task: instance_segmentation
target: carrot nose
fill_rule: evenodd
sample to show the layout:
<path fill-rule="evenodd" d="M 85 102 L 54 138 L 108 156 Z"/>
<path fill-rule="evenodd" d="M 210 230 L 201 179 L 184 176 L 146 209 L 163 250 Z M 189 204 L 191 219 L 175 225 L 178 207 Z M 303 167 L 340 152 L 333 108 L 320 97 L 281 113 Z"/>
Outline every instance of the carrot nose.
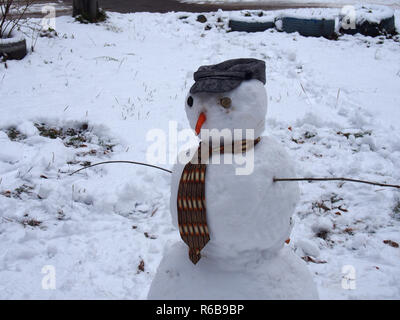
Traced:
<path fill-rule="evenodd" d="M 202 126 L 206 120 L 206 117 L 204 113 L 202 111 L 199 116 L 196 124 L 195 131 L 196 135 L 199 135 L 200 131 Z"/>

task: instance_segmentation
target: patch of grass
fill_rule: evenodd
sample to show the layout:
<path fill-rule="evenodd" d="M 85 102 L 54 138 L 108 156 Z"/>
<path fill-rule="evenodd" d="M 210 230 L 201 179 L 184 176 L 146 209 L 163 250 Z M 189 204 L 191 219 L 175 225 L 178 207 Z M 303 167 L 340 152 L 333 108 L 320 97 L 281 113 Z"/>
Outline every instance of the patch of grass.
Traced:
<path fill-rule="evenodd" d="M 0 194 L 6 197 L 11 198 L 12 194 L 10 190 L 7 190 L 0 193 Z"/>
<path fill-rule="evenodd" d="M 304 138 L 306 139 L 310 139 L 316 136 L 318 134 L 311 132 L 308 131 L 304 133 Z"/>
<path fill-rule="evenodd" d="M 30 191 L 34 189 L 34 187 L 24 184 L 23 185 L 17 188 L 16 188 L 14 192 L 19 195 L 21 195 L 23 193 L 29 194 L 33 193 Z"/>
<path fill-rule="evenodd" d="M 79 127 L 75 128 L 61 128 L 48 126 L 47 124 L 41 123 L 34 123 L 35 127 L 39 130 L 39 134 L 44 137 L 50 138 L 51 139 L 55 139 L 59 138 L 63 141 L 65 146 L 78 148 L 81 147 L 86 147 L 85 143 L 88 142 L 89 127 L 87 123 L 82 123 Z"/>
<path fill-rule="evenodd" d="M 111 144 L 106 142 L 102 140 L 99 141 L 99 146 L 103 147 L 105 150 L 105 152 L 103 153 L 113 152 L 113 148 L 117 145 L 113 144 Z"/>
<path fill-rule="evenodd" d="M 6 128 L 5 132 L 9 138 L 10 140 L 14 141 L 18 141 L 26 139 L 27 137 L 14 127 L 11 127 L 7 129 Z"/>
<path fill-rule="evenodd" d="M 321 211 L 321 209 L 325 212 L 329 211 L 332 209 L 328 207 L 325 204 L 325 200 L 321 200 L 323 201 L 316 201 L 312 203 L 312 209 L 318 209 L 318 211 Z"/>
<path fill-rule="evenodd" d="M 66 145 L 71 146 L 76 146 L 74 147 L 81 145 L 83 143 L 87 142 L 86 137 L 79 135 L 78 135 L 70 138 L 68 142 L 66 142 Z"/>
<path fill-rule="evenodd" d="M 61 139 L 66 147 L 81 148 L 86 148 L 88 143 L 92 143 L 93 135 L 87 123 L 83 123 L 77 127 L 73 128 L 63 128 L 53 127 L 48 125 L 44 123 L 34 123 L 35 127 L 39 130 L 39 134 L 43 137 L 54 139 Z M 106 154 L 114 151 L 115 144 L 113 144 L 108 141 L 98 138 L 97 144 L 101 147 L 104 154 Z M 88 151 L 86 154 L 94 155 L 99 152 L 95 150 Z"/>
<path fill-rule="evenodd" d="M 315 235 L 320 238 L 324 240 L 326 240 L 328 238 L 329 232 L 329 231 L 324 229 L 319 231 L 315 234 Z"/>
<path fill-rule="evenodd" d="M 35 194 L 31 191 L 35 188 L 33 186 L 29 186 L 29 185 L 24 184 L 19 187 L 13 190 L 14 191 L 8 190 L 4 191 L 0 193 L 2 195 L 6 197 L 11 198 L 21 199 L 22 194 L 25 194 L 31 196 Z"/>
<path fill-rule="evenodd" d="M 82 161 L 84 162 L 80 163 L 81 166 L 86 167 L 91 165 L 91 162 L 89 161 Z"/>
<path fill-rule="evenodd" d="M 95 19 L 91 19 L 88 14 L 87 14 L 84 12 L 79 15 L 76 16 L 75 19 L 77 21 L 84 24 L 93 23 L 103 22 L 107 20 L 108 17 L 105 11 L 101 9 L 99 9 L 97 13 L 97 15 Z"/>
<path fill-rule="evenodd" d="M 27 219 L 23 219 L 21 223 L 25 226 L 24 227 L 26 226 L 37 227 L 41 226 L 42 222 L 38 220 L 31 218 Z"/>
<path fill-rule="evenodd" d="M 41 124 L 35 123 L 35 127 L 39 130 L 39 134 L 44 137 L 50 138 L 51 139 L 55 139 L 59 137 L 62 138 L 63 136 L 63 131 L 62 127 L 61 129 L 49 127 L 46 124 L 42 123 Z"/>
<path fill-rule="evenodd" d="M 366 131 L 362 131 L 354 133 L 347 132 L 343 132 L 339 131 L 336 133 L 339 135 L 345 136 L 348 140 L 351 135 L 355 137 L 356 138 L 361 138 L 367 135 L 371 137 L 372 131 L 368 130 Z"/>
<path fill-rule="evenodd" d="M 297 144 L 302 144 L 305 142 L 303 140 L 299 139 L 291 138 L 291 141 L 295 142 Z"/>
<path fill-rule="evenodd" d="M 35 127 L 38 129 L 40 136 L 52 139 L 60 139 L 66 148 L 74 148 L 78 150 L 74 154 L 73 158 L 68 160 L 67 164 L 72 165 L 76 165 L 78 164 L 84 167 L 90 166 L 92 163 L 88 157 L 107 155 L 114 151 L 115 144 L 113 144 L 111 140 L 104 137 L 100 137 L 93 133 L 93 128 L 86 122 L 71 126 L 72 127 L 52 126 L 46 123 L 34 123 Z"/>
<path fill-rule="evenodd" d="M 324 213 L 326 212 L 330 212 L 334 210 L 338 210 L 342 212 L 348 212 L 348 209 L 344 208 L 343 201 L 344 199 L 340 197 L 337 194 L 333 193 L 329 197 L 328 199 L 324 199 L 312 202 L 312 208 L 314 212 L 316 208 L 320 213 L 322 209 Z M 340 212 L 339 215 L 341 215 Z"/>
<path fill-rule="evenodd" d="M 336 194 L 333 194 L 330 198 L 330 202 L 333 203 L 335 203 L 343 200 L 344 199 L 340 197 Z"/>

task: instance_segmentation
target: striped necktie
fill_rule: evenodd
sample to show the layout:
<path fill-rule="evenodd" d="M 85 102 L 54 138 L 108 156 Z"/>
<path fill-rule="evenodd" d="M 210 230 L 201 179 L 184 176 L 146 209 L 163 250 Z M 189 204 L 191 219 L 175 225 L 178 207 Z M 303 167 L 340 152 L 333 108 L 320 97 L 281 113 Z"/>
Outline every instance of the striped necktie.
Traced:
<path fill-rule="evenodd" d="M 201 251 L 209 241 L 210 237 L 207 222 L 206 211 L 205 184 L 207 164 L 212 155 L 216 153 L 222 154 L 226 152 L 235 153 L 243 153 L 252 148 L 262 139 L 260 137 L 255 140 L 241 140 L 233 142 L 226 147 L 222 146 L 213 149 L 212 147 L 202 143 L 200 143 L 197 151 L 193 157 L 184 168 L 180 179 L 177 198 L 178 221 L 180 234 L 182 239 L 189 247 L 189 258 L 195 264 L 201 259 Z"/>

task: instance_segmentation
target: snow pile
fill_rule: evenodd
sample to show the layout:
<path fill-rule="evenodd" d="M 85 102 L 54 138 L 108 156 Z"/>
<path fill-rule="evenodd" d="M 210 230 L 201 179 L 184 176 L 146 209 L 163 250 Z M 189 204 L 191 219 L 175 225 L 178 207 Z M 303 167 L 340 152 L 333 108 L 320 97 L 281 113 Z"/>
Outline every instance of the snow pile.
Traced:
<path fill-rule="evenodd" d="M 24 35 L 16 30 L 13 30 L 9 38 L 0 38 L 0 45 L 7 45 L 18 42 L 22 41 L 25 39 Z M 5 29 L 4 35 L 8 35 L 10 29 Z"/>
<path fill-rule="evenodd" d="M 6 38 L 0 39 L 0 45 L 7 45 L 18 42 L 23 41 L 25 38 L 23 34 L 15 32 L 13 32 L 10 38 Z"/>
<path fill-rule="evenodd" d="M 216 63 L 230 58 L 253 57 L 264 60 L 267 66 L 268 115 L 264 134 L 278 139 L 296 162 L 298 176 L 346 176 L 399 184 L 400 149 L 399 110 L 400 61 L 398 35 L 390 39 L 346 35 L 335 41 L 270 31 L 259 33 L 229 33 L 213 24 L 209 30 L 190 13 L 148 14 L 110 14 L 110 21 L 96 25 L 83 25 L 68 17 L 58 17 L 56 23 L 58 38 L 38 38 L 34 51 L 21 61 L 0 62 L 0 146 L 0 298 L 99 298 L 144 299 L 147 293 L 168 241 L 178 241 L 179 235 L 172 226 L 169 210 L 170 174 L 149 168 L 115 164 L 91 168 L 72 176 L 67 174 L 88 164 L 106 160 L 132 160 L 148 162 L 145 154 L 152 142 L 145 138 L 150 130 L 161 129 L 169 139 L 175 139 L 169 121 L 176 121 L 178 130 L 190 128 L 184 110 L 185 95 L 192 83 L 193 72 L 201 65 Z M 324 183 L 300 183 L 301 197 L 295 214 L 290 246 L 308 265 L 318 286 L 320 297 L 326 299 L 369 298 L 399 298 L 400 237 L 399 194 L 397 190 L 357 184 L 328 182 Z M 54 266 L 56 273 L 56 290 L 42 289 L 43 266 Z M 351 265 L 356 270 L 356 290 L 347 290 L 341 286 L 346 265 Z M 171 169 L 172 162 L 157 164 Z"/>
<path fill-rule="evenodd" d="M 389 18 L 393 16 L 394 12 L 394 10 L 389 7 L 385 6 L 375 5 L 357 5 L 356 7 L 355 5 L 356 15 L 356 24 L 361 24 L 366 21 L 379 24 L 381 21 Z"/>
<path fill-rule="evenodd" d="M 294 9 L 280 10 L 276 12 L 276 18 L 289 17 L 301 19 L 315 19 L 319 20 L 326 19 L 324 20 L 334 19 L 339 16 L 340 9 L 334 8 L 302 8 L 298 9 Z"/>
<path fill-rule="evenodd" d="M 249 22 L 274 22 L 276 17 L 276 16 L 275 12 L 269 11 L 244 10 L 240 11 L 232 11 L 230 15 L 230 20 Z"/>
<path fill-rule="evenodd" d="M 230 19 L 238 21 L 257 22 L 267 22 L 282 18 L 283 17 L 289 17 L 301 19 L 315 19 L 319 20 L 323 19 L 327 20 L 332 19 L 334 20 L 340 16 L 341 16 L 341 12 L 340 8 L 300 8 L 298 9 L 291 9 L 271 11 L 255 10 L 251 10 L 233 11 L 230 15 Z M 357 25 L 367 21 L 373 23 L 379 23 L 383 20 L 392 17 L 395 11 L 390 7 L 378 5 L 369 5 L 357 5 L 354 7 L 356 20 Z"/>

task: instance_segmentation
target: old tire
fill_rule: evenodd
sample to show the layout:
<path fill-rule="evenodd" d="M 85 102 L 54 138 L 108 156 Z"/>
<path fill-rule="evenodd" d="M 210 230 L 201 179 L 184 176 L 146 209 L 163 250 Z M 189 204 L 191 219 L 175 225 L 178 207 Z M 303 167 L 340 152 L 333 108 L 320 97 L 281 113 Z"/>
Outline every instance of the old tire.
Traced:
<path fill-rule="evenodd" d="M 229 20 L 229 28 L 233 31 L 254 32 L 262 32 L 268 29 L 274 28 L 276 24 L 272 21 L 260 22 L 249 22 L 233 20 Z"/>
<path fill-rule="evenodd" d="M 282 31 L 289 33 L 297 32 L 303 36 L 320 37 L 332 38 L 335 33 L 335 19 L 309 19 L 290 17 L 282 17 L 280 19 L 282 23 Z"/>
<path fill-rule="evenodd" d="M 26 39 L 22 36 L 15 36 L 17 37 L 13 37 L 4 39 L 0 39 L 0 56 L 4 57 L 8 60 L 14 59 L 16 60 L 20 60 L 24 58 L 26 56 L 27 52 Z"/>
<path fill-rule="evenodd" d="M 355 29 L 345 29 L 341 28 L 340 31 L 341 33 L 353 35 L 359 33 L 366 36 L 370 36 L 375 37 L 380 35 L 391 34 L 396 34 L 395 25 L 395 19 L 394 14 L 393 16 L 383 19 L 379 23 L 367 21 L 367 20 L 358 25 L 357 24 Z"/>

